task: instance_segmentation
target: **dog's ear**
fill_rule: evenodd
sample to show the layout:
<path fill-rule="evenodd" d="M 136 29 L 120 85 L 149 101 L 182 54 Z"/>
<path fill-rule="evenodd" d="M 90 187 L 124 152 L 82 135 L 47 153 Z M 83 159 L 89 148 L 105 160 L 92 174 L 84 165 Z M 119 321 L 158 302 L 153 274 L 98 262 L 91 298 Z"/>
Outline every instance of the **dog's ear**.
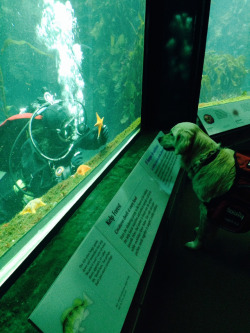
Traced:
<path fill-rule="evenodd" d="M 193 134 L 191 131 L 185 130 L 181 130 L 183 131 L 178 131 L 178 132 L 175 137 L 175 154 L 182 154 L 186 152 L 189 148 L 191 145 L 193 141 Z"/>

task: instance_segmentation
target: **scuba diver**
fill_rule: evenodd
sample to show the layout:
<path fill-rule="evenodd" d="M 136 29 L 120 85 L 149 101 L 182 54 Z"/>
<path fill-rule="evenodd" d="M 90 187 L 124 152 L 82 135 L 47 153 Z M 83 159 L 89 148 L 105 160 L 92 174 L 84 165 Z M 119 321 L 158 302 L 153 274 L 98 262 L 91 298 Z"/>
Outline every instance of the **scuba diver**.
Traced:
<path fill-rule="evenodd" d="M 108 137 L 108 129 L 106 125 L 103 125 L 103 120 L 97 115 L 97 122 L 91 130 L 87 124 L 87 118 L 85 107 L 80 103 L 75 101 L 74 107 L 75 113 L 70 113 L 67 105 L 61 100 L 55 100 L 53 95 L 48 92 L 46 88 L 43 88 L 44 96 L 28 107 L 24 112 L 9 118 L 0 125 L 0 171 L 5 172 L 0 181 L 0 223 L 6 223 L 27 204 L 30 200 L 40 197 L 56 184 L 66 179 L 77 171 L 77 168 L 85 162 L 84 153 L 85 150 L 95 150 L 106 144 Z"/>

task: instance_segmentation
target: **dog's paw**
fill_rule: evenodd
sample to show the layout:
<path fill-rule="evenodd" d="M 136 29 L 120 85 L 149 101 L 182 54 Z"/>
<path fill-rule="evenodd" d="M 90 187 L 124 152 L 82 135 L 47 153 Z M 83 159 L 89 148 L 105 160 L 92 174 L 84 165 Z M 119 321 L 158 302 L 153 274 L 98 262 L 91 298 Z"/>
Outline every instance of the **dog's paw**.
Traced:
<path fill-rule="evenodd" d="M 202 243 L 197 239 L 193 241 L 191 241 L 186 243 L 185 246 L 189 249 L 193 250 L 197 250 L 201 248 L 202 247 Z"/>

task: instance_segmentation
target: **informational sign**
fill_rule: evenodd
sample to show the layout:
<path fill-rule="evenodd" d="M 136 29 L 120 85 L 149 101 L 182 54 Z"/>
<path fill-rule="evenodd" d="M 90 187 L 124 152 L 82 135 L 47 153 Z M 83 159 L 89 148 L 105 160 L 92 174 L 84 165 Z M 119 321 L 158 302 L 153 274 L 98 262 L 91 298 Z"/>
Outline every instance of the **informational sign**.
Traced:
<path fill-rule="evenodd" d="M 250 124 L 250 99 L 244 100 L 211 106 L 199 108 L 198 112 L 198 116 L 204 127 L 209 135 L 213 135 L 219 133 L 237 128 Z"/>
<path fill-rule="evenodd" d="M 30 320 L 44 333 L 77 332 L 89 332 L 116 333 L 120 332 L 152 245 L 180 168 L 179 158 L 172 152 L 167 152 L 160 145 L 157 138 L 164 134 L 160 132 L 127 179 L 101 215 L 94 226 L 78 248 L 44 297 L 30 316 Z"/>

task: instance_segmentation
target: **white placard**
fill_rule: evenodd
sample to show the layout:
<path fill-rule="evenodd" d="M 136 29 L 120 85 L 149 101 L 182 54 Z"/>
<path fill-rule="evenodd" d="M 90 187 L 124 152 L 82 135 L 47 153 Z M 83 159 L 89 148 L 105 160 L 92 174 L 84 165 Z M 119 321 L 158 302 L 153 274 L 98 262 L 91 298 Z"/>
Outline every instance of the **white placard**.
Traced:
<path fill-rule="evenodd" d="M 199 108 L 198 112 L 198 116 L 204 127 L 209 135 L 212 135 L 237 128 L 250 124 L 250 99 L 244 100 L 211 106 Z"/>
<path fill-rule="evenodd" d="M 42 331 L 47 333 L 64 332 L 119 332 L 124 320 L 124 313 L 127 313 L 131 300 L 130 295 L 134 293 L 139 279 L 139 276 L 124 259 L 100 233 L 94 227 L 77 250 L 33 313 L 30 318 Z"/>
<path fill-rule="evenodd" d="M 100 217 L 94 226 L 78 248 L 49 290 L 30 316 L 30 320 L 44 333 L 83 332 L 89 332 L 116 333 L 120 332 L 156 234 L 180 168 L 179 158 L 172 152 L 167 152 L 160 145 L 157 138 L 164 134 L 160 132 Z"/>

